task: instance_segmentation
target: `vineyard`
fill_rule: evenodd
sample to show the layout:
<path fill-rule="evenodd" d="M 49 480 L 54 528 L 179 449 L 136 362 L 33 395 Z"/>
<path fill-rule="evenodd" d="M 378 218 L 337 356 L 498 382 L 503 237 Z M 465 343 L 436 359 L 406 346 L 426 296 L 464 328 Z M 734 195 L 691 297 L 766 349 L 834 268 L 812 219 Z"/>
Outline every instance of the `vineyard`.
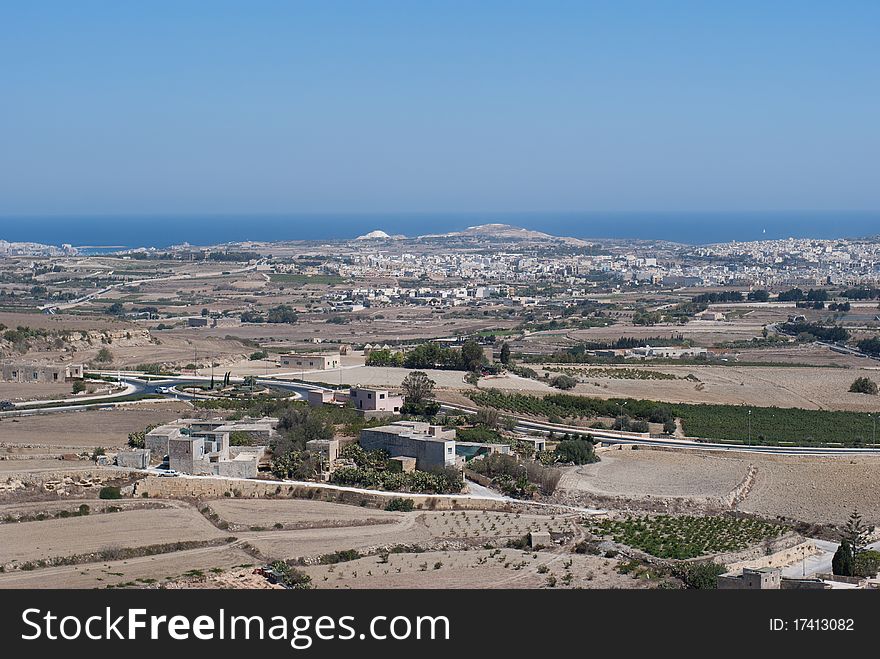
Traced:
<path fill-rule="evenodd" d="M 740 551 L 763 541 L 779 537 L 786 531 L 786 527 L 753 519 L 722 516 L 676 516 L 660 515 L 651 517 L 628 517 L 623 520 L 602 520 L 588 524 L 588 530 L 596 536 L 609 537 L 616 542 L 638 549 L 659 558 L 688 559 L 713 554 Z"/>
<path fill-rule="evenodd" d="M 544 370 L 558 372 L 577 377 L 596 378 L 622 379 L 637 380 L 675 380 L 680 379 L 678 376 L 671 374 L 653 370 L 629 368 L 597 368 L 585 369 L 569 367 L 548 367 Z"/>
<path fill-rule="evenodd" d="M 770 445 L 819 446 L 834 445 L 855 447 L 872 445 L 874 438 L 874 420 L 866 413 L 769 407 L 748 407 L 736 405 L 692 404 L 669 404 L 653 401 L 633 399 L 602 399 L 566 394 L 550 394 L 540 397 L 517 393 L 506 393 L 496 390 L 486 390 L 467 394 L 478 406 L 496 408 L 519 414 L 548 418 L 555 417 L 572 422 L 586 421 L 600 417 L 616 417 L 624 413 L 631 418 L 656 423 L 664 423 L 671 418 L 680 418 L 685 436 L 735 443 L 751 443 Z"/>

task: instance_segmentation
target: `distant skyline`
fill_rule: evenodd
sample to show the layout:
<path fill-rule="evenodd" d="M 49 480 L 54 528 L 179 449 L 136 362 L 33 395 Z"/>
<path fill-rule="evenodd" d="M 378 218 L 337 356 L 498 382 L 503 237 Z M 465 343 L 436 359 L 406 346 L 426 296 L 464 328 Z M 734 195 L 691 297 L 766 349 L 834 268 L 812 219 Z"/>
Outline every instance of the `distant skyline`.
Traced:
<path fill-rule="evenodd" d="M 157 0 L 147 3 L 51 0 L 0 4 L 0 229 L 19 231 L 20 218 L 43 216 L 129 216 L 284 215 L 296 223 L 316 214 L 495 214 L 628 211 L 668 213 L 880 210 L 880 84 L 880 3 L 874 1 L 713 3 L 701 1 L 509 2 L 314 2 Z M 363 231 L 387 228 L 370 222 Z"/>

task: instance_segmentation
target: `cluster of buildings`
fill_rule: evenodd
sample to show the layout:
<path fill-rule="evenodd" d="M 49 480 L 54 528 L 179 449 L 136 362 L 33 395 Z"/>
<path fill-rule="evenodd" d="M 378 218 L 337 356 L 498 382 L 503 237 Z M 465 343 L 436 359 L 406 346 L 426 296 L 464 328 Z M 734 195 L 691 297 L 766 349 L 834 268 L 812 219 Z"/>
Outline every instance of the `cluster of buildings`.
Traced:
<path fill-rule="evenodd" d="M 144 448 L 120 451 L 115 458 L 118 466 L 136 469 L 145 469 L 152 465 L 164 465 L 170 471 L 183 474 L 243 478 L 256 478 L 260 470 L 269 466 L 271 456 L 268 448 L 277 433 L 278 419 L 267 417 L 256 419 L 247 418 L 238 420 L 183 418 L 152 429 L 145 435 Z M 394 421 L 385 425 L 363 429 L 358 438 L 341 438 L 310 440 L 306 445 L 307 450 L 322 457 L 323 479 L 328 479 L 335 469 L 349 464 L 340 455 L 341 449 L 348 443 L 356 441 L 367 451 L 382 450 L 388 452 L 391 462 L 404 472 L 450 467 L 461 468 L 471 459 L 495 453 L 509 454 L 512 448 L 507 444 L 468 442 L 457 441 L 455 430 L 419 421 Z M 313 405 L 352 404 L 358 412 L 368 418 L 392 417 L 399 414 L 403 404 L 403 397 L 383 389 L 356 387 L 345 393 L 317 390 L 310 392 L 309 403 Z"/>
<path fill-rule="evenodd" d="M 506 444 L 467 442 L 457 441 L 455 429 L 448 429 L 425 422 L 409 421 L 397 421 L 387 425 L 362 429 L 358 441 L 363 450 L 370 451 L 383 450 L 389 454 L 390 460 L 401 472 L 428 471 L 438 468 L 463 468 L 466 462 L 474 458 L 495 453 L 509 454 L 512 448 Z M 346 440 L 331 439 L 327 440 L 312 440 L 307 443 L 307 450 L 322 455 L 324 469 L 323 478 L 328 479 L 336 468 L 350 465 L 338 456 Z"/>
<path fill-rule="evenodd" d="M 45 257 L 74 256 L 79 252 L 76 248 L 69 244 L 64 244 L 59 247 L 54 245 L 49 245 L 32 242 L 11 242 L 4 240 L 0 240 L 0 256 L 5 257 Z"/>
<path fill-rule="evenodd" d="M 768 567 L 761 568 L 744 568 L 740 574 L 728 574 L 719 576 L 717 580 L 717 588 L 727 590 L 826 590 L 849 589 L 874 589 L 878 587 L 877 580 L 860 577 L 848 577 L 824 573 L 819 573 L 809 577 L 798 578 L 784 577 L 780 568 Z"/>
<path fill-rule="evenodd" d="M 180 473 L 196 475 L 209 475 L 242 478 L 255 478 L 261 465 L 267 464 L 269 457 L 268 446 L 277 431 L 278 419 L 266 417 L 259 419 L 246 419 L 231 421 L 218 418 L 208 419 L 184 418 L 158 427 L 145 434 L 145 448 L 118 452 L 117 465 L 125 467 L 143 469 L 151 465 L 162 464 L 167 457 L 168 469 Z"/>
<path fill-rule="evenodd" d="M 587 242 L 573 248 L 570 244 L 561 249 L 476 251 L 450 249 L 444 250 L 403 251 L 405 244 L 392 249 L 379 246 L 343 254 L 323 263 L 322 270 L 346 277 L 365 279 L 447 279 L 462 282 L 456 287 L 436 287 L 405 289 L 391 286 L 346 291 L 343 297 L 327 302 L 342 308 L 380 303 L 461 304 L 487 297 L 508 297 L 507 287 L 542 282 L 594 288 L 596 275 L 624 284 L 673 286 L 748 286 L 764 288 L 785 285 L 819 285 L 825 283 L 848 285 L 875 284 L 880 281 L 880 241 L 842 239 L 838 240 L 790 239 L 725 243 L 697 247 L 668 243 L 645 244 L 609 241 L 601 246 Z"/>

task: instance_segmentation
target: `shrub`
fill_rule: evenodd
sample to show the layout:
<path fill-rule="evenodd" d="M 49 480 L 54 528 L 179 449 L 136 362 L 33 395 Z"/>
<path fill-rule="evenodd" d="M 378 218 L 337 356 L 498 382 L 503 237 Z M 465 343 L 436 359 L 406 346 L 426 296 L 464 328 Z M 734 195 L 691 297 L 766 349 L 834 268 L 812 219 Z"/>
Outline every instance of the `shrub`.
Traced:
<path fill-rule="evenodd" d="M 74 380 L 72 387 L 72 394 L 78 394 L 85 391 L 86 387 L 85 383 L 81 380 Z"/>
<path fill-rule="evenodd" d="M 347 550 L 342 550 L 327 554 L 321 555 L 319 558 L 319 563 L 326 565 L 335 564 L 355 560 L 361 557 L 361 554 L 356 550 L 351 549 Z"/>
<path fill-rule="evenodd" d="M 850 392 L 871 395 L 878 395 L 878 386 L 872 379 L 865 377 L 858 377 L 852 384 L 849 389 Z"/>
<path fill-rule="evenodd" d="M 414 503 L 413 499 L 395 497 L 388 503 L 385 509 L 386 511 L 390 511 L 411 512 L 414 508 Z"/>
<path fill-rule="evenodd" d="M 99 495 L 99 499 L 121 499 L 122 497 L 119 487 L 115 486 L 105 486 L 100 489 Z"/>
<path fill-rule="evenodd" d="M 268 566 L 278 575 L 280 583 L 287 588 L 292 589 L 311 589 L 311 577 L 301 571 L 294 568 L 284 561 L 275 561 Z"/>
<path fill-rule="evenodd" d="M 555 377 L 551 382 L 551 386 L 563 390 L 569 390 L 574 388 L 578 381 L 574 378 L 564 374 L 562 374 Z"/>
<path fill-rule="evenodd" d="M 98 352 L 96 356 L 94 361 L 100 364 L 104 364 L 109 363 L 113 361 L 113 356 L 110 350 L 106 347 L 102 347 Z"/>
<path fill-rule="evenodd" d="M 726 571 L 726 567 L 710 561 L 705 562 L 685 564 L 679 567 L 677 574 L 688 587 L 694 589 L 713 589 L 717 588 L 717 578 Z"/>
<path fill-rule="evenodd" d="M 581 439 L 570 439 L 559 442 L 555 450 L 556 461 L 563 463 L 572 463 L 578 465 L 590 464 L 598 461 L 592 441 Z"/>

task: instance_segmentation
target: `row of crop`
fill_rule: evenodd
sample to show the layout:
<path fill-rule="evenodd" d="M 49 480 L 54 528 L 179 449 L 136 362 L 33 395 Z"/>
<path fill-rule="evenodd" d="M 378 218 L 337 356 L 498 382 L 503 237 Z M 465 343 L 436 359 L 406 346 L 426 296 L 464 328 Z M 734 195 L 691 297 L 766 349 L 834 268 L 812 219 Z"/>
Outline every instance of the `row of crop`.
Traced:
<path fill-rule="evenodd" d="M 623 415 L 652 423 L 665 423 L 672 419 L 679 418 L 686 436 L 739 443 L 788 444 L 807 446 L 838 445 L 857 447 L 871 445 L 876 441 L 876 415 L 856 412 L 767 407 L 749 407 L 741 405 L 686 404 L 668 404 L 655 401 L 632 399 L 602 399 L 566 394 L 550 394 L 540 397 L 517 393 L 507 393 L 496 390 L 485 390 L 468 394 L 476 404 L 508 411 L 517 414 L 575 419 L 594 419 L 598 417 L 615 417 Z"/>
<path fill-rule="evenodd" d="M 784 526 L 747 518 L 738 518 L 718 516 L 672 516 L 661 515 L 652 517 L 630 517 L 620 520 L 601 520 L 587 525 L 593 535 L 612 538 L 616 542 L 632 547 L 661 558 L 687 559 L 724 552 L 738 551 L 779 536 L 787 530 Z"/>

